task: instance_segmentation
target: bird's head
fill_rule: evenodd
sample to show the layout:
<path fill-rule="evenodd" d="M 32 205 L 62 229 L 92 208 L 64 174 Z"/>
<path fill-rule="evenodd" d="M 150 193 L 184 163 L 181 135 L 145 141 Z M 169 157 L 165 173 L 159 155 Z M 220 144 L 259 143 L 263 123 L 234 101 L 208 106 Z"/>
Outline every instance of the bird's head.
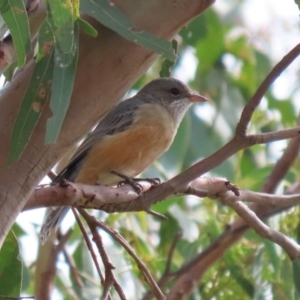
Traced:
<path fill-rule="evenodd" d="M 138 94 L 149 101 L 154 101 L 160 104 L 166 108 L 172 116 L 173 115 L 180 122 L 184 114 L 191 104 L 196 103 L 205 102 L 208 100 L 203 96 L 199 95 L 198 93 L 194 92 L 185 84 L 179 80 L 172 78 L 161 78 L 152 81 L 145 86 L 140 90 Z"/>

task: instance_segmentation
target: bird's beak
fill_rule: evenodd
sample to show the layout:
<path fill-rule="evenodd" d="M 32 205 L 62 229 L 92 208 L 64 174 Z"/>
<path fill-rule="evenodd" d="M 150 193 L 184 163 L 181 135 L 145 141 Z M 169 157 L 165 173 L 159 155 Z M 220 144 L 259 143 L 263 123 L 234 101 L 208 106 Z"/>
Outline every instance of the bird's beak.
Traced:
<path fill-rule="evenodd" d="M 204 102 L 208 101 L 207 98 L 203 97 L 205 96 L 199 95 L 199 94 L 195 92 L 191 92 L 190 95 L 189 100 L 191 101 L 189 102 L 196 103 Z"/>

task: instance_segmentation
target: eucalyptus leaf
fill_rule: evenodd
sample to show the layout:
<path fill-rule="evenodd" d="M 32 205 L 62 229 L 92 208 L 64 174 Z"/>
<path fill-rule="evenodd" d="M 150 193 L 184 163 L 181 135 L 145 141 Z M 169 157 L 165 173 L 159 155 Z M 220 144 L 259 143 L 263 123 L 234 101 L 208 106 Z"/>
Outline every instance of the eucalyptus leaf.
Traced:
<path fill-rule="evenodd" d="M 134 26 L 120 10 L 111 2 L 104 0 L 93 1 L 91 0 L 81 0 L 80 3 L 80 9 L 84 12 L 88 14 L 96 19 L 105 26 L 111 29 L 119 34 L 126 39 L 138 44 L 155 52 L 162 55 L 166 58 L 175 62 L 176 56 L 172 48 L 171 43 L 163 39 L 161 39 L 147 32 L 143 32 L 135 31 Z"/>
<path fill-rule="evenodd" d="M 11 141 L 8 160 L 9 163 L 13 163 L 19 158 L 28 142 L 29 139 L 40 117 L 45 104 L 49 98 L 52 82 L 54 55 L 54 42 L 51 27 L 47 19 L 45 20 L 40 31 L 39 43 L 40 45 L 39 56 L 33 72 L 31 80 L 28 86 L 20 107 L 14 126 Z"/>
<path fill-rule="evenodd" d="M 74 39 L 73 48 L 71 52 L 74 52 L 74 54 L 65 53 L 58 47 L 55 48 L 55 54 L 53 74 L 52 93 L 51 91 L 50 107 L 52 111 L 53 115 L 47 122 L 46 131 L 46 137 L 45 139 L 46 143 L 55 143 L 58 136 L 65 116 L 70 103 L 70 99 L 72 94 L 77 65 L 78 55 L 78 23 L 76 22 L 74 30 Z"/>
<path fill-rule="evenodd" d="M 18 65 L 20 68 L 24 66 L 26 60 L 26 56 L 31 49 L 31 42 L 30 37 L 29 24 L 26 9 L 23 1 L 17 0 L 6 0 L 4 1 L 0 1 L 0 12 L 12 36 L 18 60 Z"/>
<path fill-rule="evenodd" d="M 56 44 L 60 48 L 60 52 L 67 53 L 71 52 L 74 46 L 74 23 L 73 8 L 72 1 L 68 0 L 47 0 L 48 5 L 48 9 L 50 13 L 50 15 L 53 20 L 54 33 Z"/>

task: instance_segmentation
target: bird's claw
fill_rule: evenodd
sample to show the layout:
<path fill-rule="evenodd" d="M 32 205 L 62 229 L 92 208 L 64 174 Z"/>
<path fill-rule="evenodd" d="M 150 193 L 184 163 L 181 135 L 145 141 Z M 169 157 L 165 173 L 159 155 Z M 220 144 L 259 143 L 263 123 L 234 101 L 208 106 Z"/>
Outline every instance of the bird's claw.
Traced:
<path fill-rule="evenodd" d="M 150 183 L 152 186 L 156 186 L 160 184 L 160 182 L 161 182 L 159 178 L 132 178 L 113 170 L 111 173 L 118 176 L 123 179 L 123 180 L 119 182 L 117 186 L 121 186 L 125 184 L 127 184 L 131 185 L 138 195 L 139 194 L 143 191 L 143 189 L 142 185 L 137 182 L 144 181 L 146 181 Z"/>

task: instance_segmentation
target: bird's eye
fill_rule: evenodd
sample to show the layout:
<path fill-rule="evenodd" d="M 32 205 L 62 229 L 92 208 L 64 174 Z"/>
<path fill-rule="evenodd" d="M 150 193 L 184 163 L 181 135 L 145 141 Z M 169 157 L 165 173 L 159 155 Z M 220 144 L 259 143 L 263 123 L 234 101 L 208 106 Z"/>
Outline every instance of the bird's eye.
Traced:
<path fill-rule="evenodd" d="M 173 96 L 175 96 L 179 95 L 180 92 L 179 91 L 177 88 L 172 88 L 171 87 L 170 92 Z"/>

